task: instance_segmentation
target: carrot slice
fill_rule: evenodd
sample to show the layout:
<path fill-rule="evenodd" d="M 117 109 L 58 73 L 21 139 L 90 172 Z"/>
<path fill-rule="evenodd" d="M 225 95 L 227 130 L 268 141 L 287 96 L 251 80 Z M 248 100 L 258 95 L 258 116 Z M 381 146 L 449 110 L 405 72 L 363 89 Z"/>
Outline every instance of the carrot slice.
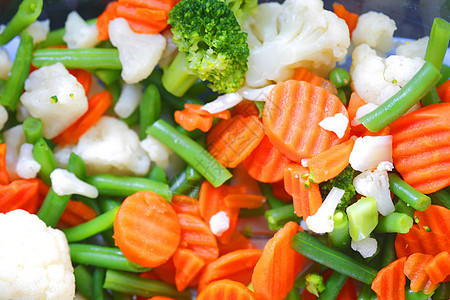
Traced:
<path fill-rule="evenodd" d="M 283 177 L 283 171 L 285 166 L 291 162 L 289 158 L 280 152 L 277 148 L 273 146 L 266 134 L 259 144 L 244 161 L 243 164 L 251 177 L 261 182 L 270 183 L 280 181 Z"/>
<path fill-rule="evenodd" d="M 200 217 L 200 213 L 198 200 L 189 196 L 181 194 L 177 194 L 179 195 L 173 195 L 171 201 L 171 203 L 173 207 L 177 214 L 183 213 L 184 214 L 189 214 L 198 217 Z"/>
<path fill-rule="evenodd" d="M 319 122 L 328 117 L 331 117 L 338 113 L 341 113 L 348 118 L 347 110 L 337 96 L 334 95 L 324 89 L 303 81 L 290 80 L 278 83 L 271 91 L 266 101 L 263 114 L 263 122 L 264 130 L 273 145 L 293 161 L 299 162 L 304 158 L 309 158 L 334 146 L 348 139 L 350 128 L 348 127 L 343 137 L 340 140 L 334 132 L 328 131 L 319 126 Z"/>
<path fill-rule="evenodd" d="M 355 141 L 351 138 L 345 142 L 341 144 L 336 145 L 327 150 L 316 155 L 308 160 L 308 167 L 312 176 L 313 181 L 316 183 L 320 183 L 331 179 L 335 177 L 340 173 L 348 166 L 350 153 L 352 152 L 353 146 Z"/>
<path fill-rule="evenodd" d="M 40 203 L 39 199 L 39 183 L 38 179 L 18 179 L 13 181 L 6 185 L 0 185 L 0 213 L 6 213 L 13 210 L 20 209 L 26 210 L 30 213 L 34 214 L 37 212 Z"/>
<path fill-rule="evenodd" d="M 88 95 L 91 89 L 92 83 L 92 75 L 87 71 L 83 69 L 68 69 L 69 73 L 75 77 L 76 77 L 77 81 L 82 85 L 85 91 L 86 96 Z"/>
<path fill-rule="evenodd" d="M 185 109 L 180 111 L 175 111 L 174 116 L 175 122 L 182 126 L 182 127 L 188 131 L 192 131 L 196 129 L 200 129 L 201 131 L 205 132 L 209 131 L 212 126 L 213 121 L 213 117 L 209 116 L 201 115 L 191 111 L 189 109 Z"/>
<path fill-rule="evenodd" d="M 424 229 L 417 226 L 418 225 L 413 225 L 409 232 L 404 234 L 397 234 L 395 241 L 395 248 L 397 257 L 402 257 L 411 255 L 415 253 L 420 253 L 429 254 L 434 256 L 443 251 L 450 252 L 450 242 L 448 238 L 448 233 L 444 235 L 433 231 L 430 232 Z"/>
<path fill-rule="evenodd" d="M 438 283 L 433 283 L 424 269 L 433 258 L 433 256 L 428 254 L 416 253 L 409 256 L 406 260 L 404 268 L 404 272 L 407 277 L 411 280 L 410 289 L 415 292 L 422 291 L 426 294 L 430 294 L 437 287 Z"/>
<path fill-rule="evenodd" d="M 176 270 L 175 266 L 173 262 L 173 255 L 168 261 L 163 264 L 152 269 L 158 278 L 162 281 L 172 285 L 175 285 L 175 278 Z"/>
<path fill-rule="evenodd" d="M 171 2 L 166 1 L 150 0 L 152 1 L 146 0 L 119 0 L 118 2 L 125 5 L 139 7 L 156 10 L 161 10 L 169 12 L 173 6 L 169 3 Z"/>
<path fill-rule="evenodd" d="M 262 206 L 266 198 L 265 196 L 259 195 L 237 194 L 230 194 L 232 195 L 227 195 L 224 199 L 225 206 L 229 208 L 243 208 L 254 209 L 259 207 Z"/>
<path fill-rule="evenodd" d="M 416 210 L 414 214 L 415 219 L 418 220 L 417 224 L 421 229 L 429 228 L 432 232 L 437 234 L 448 235 L 450 231 L 450 210 L 442 206 L 436 205 L 430 205 L 426 210 L 422 212 Z"/>
<path fill-rule="evenodd" d="M 161 196 L 151 191 L 140 191 L 126 198 L 121 205 L 117 213 L 114 223 L 114 237 L 116 245 L 120 248 L 122 252 L 129 260 L 145 267 L 155 267 L 160 265 L 167 261 L 173 254 L 177 248 L 181 237 L 181 230 L 177 215 L 171 205 Z"/>
<path fill-rule="evenodd" d="M 225 279 L 213 282 L 204 289 L 198 296 L 197 300 L 207 300 L 211 299 L 220 300 L 227 300 L 231 299 L 236 300 L 254 300 L 255 298 L 254 293 L 241 283 L 234 281 Z"/>
<path fill-rule="evenodd" d="M 2 185 L 6 185 L 10 183 L 10 180 L 9 175 L 6 169 L 6 156 L 7 148 L 5 143 L 0 143 L 0 184 Z"/>
<path fill-rule="evenodd" d="M 442 102 L 450 103 L 450 80 L 447 80 L 442 84 L 437 87 L 437 92 Z"/>
<path fill-rule="evenodd" d="M 425 267 L 425 271 L 429 277 L 432 283 L 439 283 L 445 281 L 450 274 L 450 256 L 449 252 L 443 251 L 433 257 L 428 263 Z"/>
<path fill-rule="evenodd" d="M 345 21 L 349 29 L 350 36 L 351 36 L 353 31 L 356 27 L 359 18 L 357 14 L 349 12 L 342 4 L 338 3 L 334 3 L 332 4 L 334 12 L 337 16 Z"/>
<path fill-rule="evenodd" d="M 211 231 L 209 227 L 204 221 L 197 217 L 192 215 L 180 213 L 178 217 L 181 228 L 181 237 L 180 246 L 191 250 L 197 255 L 203 259 L 207 262 L 213 261 L 217 258 L 219 254 L 218 245 L 215 237 Z"/>
<path fill-rule="evenodd" d="M 262 128 L 262 124 L 258 117 L 254 116 L 250 116 L 246 117 L 242 115 L 237 115 L 227 120 L 223 120 L 213 127 L 207 135 L 207 149 L 211 155 L 215 157 L 223 166 L 233 168 L 246 159 L 249 154 L 254 150 L 264 137 L 264 133 Z"/>
<path fill-rule="evenodd" d="M 116 10 L 118 6 L 118 2 L 114 1 L 109 3 L 104 11 L 100 15 L 97 19 L 97 24 L 96 22 L 98 33 L 97 39 L 100 41 L 105 41 L 109 39 L 109 22 L 116 18 Z"/>
<path fill-rule="evenodd" d="M 231 114 L 231 116 L 241 115 L 246 116 L 254 116 L 258 117 L 260 114 L 259 110 L 253 101 L 248 100 L 244 100 L 240 102 L 232 109 Z"/>
<path fill-rule="evenodd" d="M 230 180 L 230 185 L 244 185 L 246 188 L 246 192 L 247 194 L 258 195 L 262 195 L 262 194 L 261 190 L 257 181 L 249 175 L 246 169 L 243 164 L 244 163 L 242 163 L 232 170 L 233 176 Z"/>
<path fill-rule="evenodd" d="M 181 248 L 176 251 L 173 256 L 173 262 L 176 270 L 175 275 L 175 280 L 176 286 L 178 291 L 182 291 L 186 289 L 191 281 L 198 275 L 205 265 L 205 261 L 191 250 Z"/>
<path fill-rule="evenodd" d="M 272 190 L 272 194 L 277 198 L 283 201 L 288 202 L 292 201 L 292 196 L 287 193 L 285 189 L 284 182 L 283 180 L 282 180 L 272 183 L 271 184 Z"/>
<path fill-rule="evenodd" d="M 103 115 L 107 110 L 113 103 L 113 99 L 111 93 L 108 91 L 103 91 L 92 96 L 88 103 L 88 110 L 76 121 L 56 137 L 52 141 L 62 146 L 64 146 L 70 143 L 77 143 L 81 136 L 91 128 Z"/>
<path fill-rule="evenodd" d="M 76 226 L 91 220 L 97 217 L 97 212 L 92 208 L 86 204 L 80 201 L 69 200 L 65 209 L 60 218 L 58 222 L 58 228 L 64 228 Z"/>
<path fill-rule="evenodd" d="M 203 116 L 211 116 L 217 118 L 223 119 L 225 120 L 230 119 L 231 115 L 230 111 L 229 110 L 225 110 L 217 113 L 212 114 L 207 111 L 202 109 L 203 105 L 197 104 L 186 103 L 184 106 L 187 111 Z"/>
<path fill-rule="evenodd" d="M 232 236 L 230 242 L 226 244 L 223 244 L 219 242 L 219 252 L 220 256 L 237 250 L 246 249 L 254 249 L 254 248 L 251 242 L 248 238 L 238 231 L 235 231 Z"/>
<path fill-rule="evenodd" d="M 248 285 L 250 282 L 253 270 L 262 253 L 262 250 L 256 249 L 244 249 L 242 250 L 237 250 L 226 254 L 220 257 L 215 261 L 207 265 L 203 271 L 199 279 L 198 290 L 200 292 L 206 288 L 211 282 L 223 279 L 242 280 L 241 283 Z M 243 272 L 246 276 L 242 276 Z M 237 274 L 239 278 L 235 278 Z"/>
<path fill-rule="evenodd" d="M 450 114 L 450 103 L 437 103 L 419 109 L 403 116 L 393 122 L 390 126 L 393 139 L 393 145 L 392 153 L 394 165 L 406 182 L 421 192 L 426 194 L 435 192 L 449 185 L 450 181 L 450 123 L 447 118 Z"/>
<path fill-rule="evenodd" d="M 292 221 L 285 224 L 283 228 L 278 231 L 265 245 L 260 259 L 256 265 L 253 272 L 252 281 L 253 286 L 257 299 L 280 300 L 285 298 L 294 285 L 295 278 L 300 270 L 303 262 L 303 256 L 290 247 L 292 237 L 300 228 L 298 224 Z"/>
<path fill-rule="evenodd" d="M 387 266 L 382 269 L 378 272 L 376 277 L 373 281 L 371 287 L 373 291 L 377 294 L 377 299 L 382 300 L 386 299 L 389 300 L 405 300 L 405 290 L 406 278 L 404 272 L 406 257 L 402 257 L 392 262 Z"/>
<path fill-rule="evenodd" d="M 313 73 L 302 67 L 300 67 L 296 69 L 294 75 L 292 79 L 299 81 L 305 81 L 315 86 L 321 87 L 325 89 L 331 93 L 336 94 L 337 90 L 335 86 L 328 80 Z"/>
<path fill-rule="evenodd" d="M 322 204 L 322 199 L 318 184 L 311 182 L 307 182 L 308 179 L 303 176 L 305 175 L 309 175 L 309 169 L 302 166 L 296 163 L 292 163 L 284 168 L 284 184 L 286 192 L 293 197 L 294 210 L 297 216 L 302 217 L 305 219 L 309 216 L 314 215 Z"/>

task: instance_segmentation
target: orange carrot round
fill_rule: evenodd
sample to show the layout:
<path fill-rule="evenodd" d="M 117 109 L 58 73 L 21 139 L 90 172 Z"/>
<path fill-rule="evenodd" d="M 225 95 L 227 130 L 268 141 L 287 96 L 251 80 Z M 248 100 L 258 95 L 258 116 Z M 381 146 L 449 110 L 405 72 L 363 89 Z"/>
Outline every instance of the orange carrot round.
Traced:
<path fill-rule="evenodd" d="M 255 298 L 254 293 L 241 283 L 234 281 L 225 279 L 213 282 L 209 285 L 201 292 L 197 298 L 197 300 L 208 300 L 212 299 L 219 300 L 231 300 L 229 299 L 238 300 L 254 300 Z"/>
<path fill-rule="evenodd" d="M 187 249 L 180 248 L 173 254 L 173 261 L 175 268 L 175 283 L 178 291 L 184 291 L 192 281 L 200 272 L 203 268 L 205 264 L 205 261 L 191 250 Z"/>
<path fill-rule="evenodd" d="M 337 90 L 335 86 L 333 85 L 331 81 L 327 80 L 324 78 L 317 75 L 302 67 L 298 67 L 295 71 L 294 75 L 292 79 L 299 81 L 305 81 L 315 86 L 321 87 L 325 89 L 331 93 L 336 94 Z"/>
<path fill-rule="evenodd" d="M 160 265 L 167 261 L 173 254 L 177 248 L 180 240 L 181 230 L 177 215 L 171 205 L 161 196 L 151 191 L 141 191 L 127 197 L 121 205 L 116 216 L 114 223 L 114 237 L 116 245 L 120 248 L 125 257 L 131 261 L 145 267 L 155 267 Z"/>
<path fill-rule="evenodd" d="M 404 267 L 404 273 L 411 281 L 410 287 L 413 292 L 423 291 L 425 294 L 429 294 L 434 291 L 438 284 L 431 281 L 428 275 L 424 269 L 433 258 L 433 255 L 418 253 L 416 253 L 409 256 L 406 260 Z"/>
<path fill-rule="evenodd" d="M 431 232 L 417 226 L 418 225 L 413 225 L 409 232 L 404 234 L 397 234 L 395 241 L 395 248 L 397 257 L 402 257 L 411 255 L 415 253 L 422 253 L 426 254 L 435 255 L 443 251 L 450 251 L 450 242 L 448 238 L 448 234 L 443 234 L 431 231 Z"/>
<path fill-rule="evenodd" d="M 177 214 L 189 214 L 198 217 L 200 217 L 199 205 L 198 200 L 189 196 L 181 194 L 177 194 L 172 196 L 171 203 Z"/>
<path fill-rule="evenodd" d="M 254 249 L 254 248 L 251 242 L 248 238 L 238 231 L 235 231 L 231 238 L 230 242 L 226 244 L 223 244 L 219 242 L 219 252 L 220 256 L 237 250 L 246 249 Z"/>
<path fill-rule="evenodd" d="M 404 269 L 406 258 L 404 257 L 396 260 L 392 262 L 387 266 L 379 271 L 376 277 L 373 281 L 371 287 L 373 291 L 377 294 L 377 299 L 382 300 L 405 300 L 405 290 L 406 278 L 404 273 Z"/>
<path fill-rule="evenodd" d="M 430 231 L 437 234 L 448 235 L 450 231 L 450 210 L 445 207 L 431 204 L 425 211 L 420 211 L 416 210 L 414 214 L 415 219 L 417 220 L 417 224 L 421 229 L 425 229 L 429 228 Z"/>

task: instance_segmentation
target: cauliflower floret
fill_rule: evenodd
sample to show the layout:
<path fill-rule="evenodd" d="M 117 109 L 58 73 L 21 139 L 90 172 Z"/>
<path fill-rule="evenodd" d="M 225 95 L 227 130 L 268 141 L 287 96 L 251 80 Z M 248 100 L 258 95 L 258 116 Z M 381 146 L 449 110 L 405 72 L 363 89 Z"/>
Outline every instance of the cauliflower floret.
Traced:
<path fill-rule="evenodd" d="M 19 177 L 26 179 L 35 178 L 37 174 L 41 168 L 41 166 L 34 158 L 32 153 L 33 145 L 28 143 L 24 143 L 21 147 L 16 168 L 16 172 Z"/>
<path fill-rule="evenodd" d="M 377 204 L 377 209 L 381 214 L 385 216 L 395 211 L 394 205 L 391 198 L 389 187 L 389 180 L 387 171 L 381 170 L 374 170 L 373 172 L 369 170 L 364 172 L 360 174 L 354 178 L 353 183 L 357 192 L 362 195 L 367 197 L 371 197 L 375 199 Z"/>
<path fill-rule="evenodd" d="M 390 56 L 386 59 L 377 55 L 376 51 L 366 44 L 361 44 L 354 49 L 352 56 L 352 65 L 350 69 L 350 73 L 352 78 L 352 86 L 355 92 L 368 103 L 373 103 L 379 106 L 400 90 L 417 72 L 424 65 L 424 60 L 420 58 L 411 58 L 395 55 Z"/>
<path fill-rule="evenodd" d="M 132 31 L 129 26 L 126 20 L 122 18 L 117 18 L 109 23 L 109 34 L 111 43 L 118 48 L 120 61 L 122 65 L 122 71 L 121 76 L 126 83 L 136 83 L 148 77 L 156 66 L 161 57 L 166 45 L 166 39 L 160 34 L 139 34 Z"/>
<path fill-rule="evenodd" d="M 100 42 L 97 38 L 98 32 L 96 24 L 89 25 L 85 21 L 76 11 L 73 11 L 68 14 L 65 24 L 65 29 L 66 31 L 62 39 L 67 43 L 68 48 L 90 48 L 94 46 Z"/>
<path fill-rule="evenodd" d="M 393 161 L 392 156 L 392 135 L 386 136 L 368 136 L 357 138 L 351 153 L 349 157 L 349 162 L 352 168 L 355 170 L 363 172 L 370 169 L 376 168 L 380 162 L 386 161 L 391 162 Z"/>
<path fill-rule="evenodd" d="M 6 130 L 3 134 L 4 139 L 7 149 L 5 158 L 6 164 L 6 169 L 11 180 L 14 180 L 20 178 L 16 172 L 16 167 L 18 160 L 19 155 L 21 146 L 25 143 L 25 137 L 22 125 L 18 125 Z"/>
<path fill-rule="evenodd" d="M 428 44 L 429 37 L 425 35 L 425 37 L 413 41 L 409 41 L 396 47 L 396 54 L 399 55 L 412 58 L 414 57 L 418 57 L 424 59 L 426 53 L 426 49 Z"/>
<path fill-rule="evenodd" d="M 67 170 L 56 168 L 50 175 L 52 186 L 56 194 L 60 196 L 69 195 L 75 194 L 84 196 L 90 198 L 98 198 L 98 192 L 97 188 L 79 179 L 72 173 Z"/>
<path fill-rule="evenodd" d="M 0 130 L 3 129 L 3 128 L 6 123 L 8 119 L 8 113 L 6 109 L 5 110 L 4 106 L 0 105 Z"/>
<path fill-rule="evenodd" d="M 357 25 L 352 34 L 352 40 L 355 45 L 366 44 L 379 51 L 385 53 L 389 52 L 393 46 L 393 36 L 394 32 L 397 28 L 394 20 L 390 19 L 387 15 L 379 12 L 370 11 L 359 16 Z"/>
<path fill-rule="evenodd" d="M 50 139 L 56 136 L 69 126 L 87 111 L 88 107 L 88 103 L 83 86 L 67 70 L 60 62 L 53 65 L 42 67 L 31 73 L 25 83 L 25 91 L 21 96 L 20 100 L 32 116 L 41 119 L 43 128 L 44 137 Z"/>
<path fill-rule="evenodd" d="M 15 210 L 5 214 L 0 214 L 0 264 L 1 268 L 0 277 L 0 299 L 23 299 L 48 300 L 53 299 L 57 300 L 72 299 L 75 294 L 75 281 L 70 257 L 68 244 L 65 235 L 59 230 L 49 227 L 35 215 L 22 210 Z"/>
<path fill-rule="evenodd" d="M 54 152 L 54 157 L 56 161 L 59 168 L 67 168 L 69 159 L 74 147 L 77 145 L 73 144 L 69 144 L 63 147 L 62 147 L 58 145 L 55 147 Z"/>
<path fill-rule="evenodd" d="M 348 118 L 343 114 L 342 113 L 338 113 L 331 117 L 328 117 L 319 122 L 319 126 L 326 130 L 334 132 L 339 137 L 337 138 L 342 138 L 344 135 L 347 129 L 349 122 Z"/>
<path fill-rule="evenodd" d="M 149 135 L 145 139 L 140 142 L 141 146 L 147 153 L 151 161 L 155 163 L 159 168 L 165 169 L 169 166 L 170 156 L 172 150 L 160 142 L 156 139 Z"/>
<path fill-rule="evenodd" d="M 282 4 L 272 2 L 260 4 L 256 13 L 248 17 L 241 28 L 248 33 L 248 42 L 250 53 L 248 60 L 248 70 L 246 76 L 246 85 L 255 88 L 266 86 L 272 83 L 286 80 L 292 77 L 295 68 L 304 67 L 319 75 L 327 76 L 330 70 L 334 67 L 336 62 L 344 58 L 350 43 L 349 31 L 345 21 L 339 18 L 333 13 L 323 9 L 323 2 L 319 0 L 287 0 Z"/>
<path fill-rule="evenodd" d="M 47 19 L 46 20 L 33 22 L 25 31 L 29 33 L 33 39 L 33 44 L 36 44 L 45 40 L 46 40 L 48 34 L 50 30 L 50 21 L 51 20 Z"/>
<path fill-rule="evenodd" d="M 140 145 L 138 136 L 133 130 L 129 129 L 125 122 L 112 117 L 104 116 L 79 139 L 77 146 L 73 147 L 73 152 L 81 157 L 85 161 L 88 174 L 105 173 L 110 173 L 118 175 L 144 175 L 148 172 L 150 165 L 150 160 L 145 152 Z"/>
<path fill-rule="evenodd" d="M 119 117 L 124 118 L 128 118 L 135 110 L 138 107 L 143 94 L 143 86 L 140 84 L 124 84 L 120 96 L 114 107 L 114 111 Z"/>
<path fill-rule="evenodd" d="M 230 219 L 225 211 L 220 211 L 211 217 L 209 222 L 212 233 L 217 236 L 220 236 L 228 229 L 230 225 Z"/>
<path fill-rule="evenodd" d="M 2 79 L 7 80 L 9 76 L 9 73 L 11 70 L 13 63 L 8 54 L 6 51 L 6 50 L 0 48 L 0 79 Z"/>
<path fill-rule="evenodd" d="M 369 237 L 367 237 L 359 241 L 357 241 L 351 240 L 351 247 L 354 251 L 358 251 L 364 259 L 365 258 L 371 257 L 376 253 L 377 249 L 377 244 L 378 244 L 376 239 Z"/>
<path fill-rule="evenodd" d="M 327 196 L 324 201 L 315 214 L 306 218 L 306 223 L 309 229 L 314 232 L 322 234 L 333 231 L 334 226 L 334 222 L 333 218 L 336 208 L 345 192 L 344 190 L 334 187 L 333 187 L 330 192 Z"/>

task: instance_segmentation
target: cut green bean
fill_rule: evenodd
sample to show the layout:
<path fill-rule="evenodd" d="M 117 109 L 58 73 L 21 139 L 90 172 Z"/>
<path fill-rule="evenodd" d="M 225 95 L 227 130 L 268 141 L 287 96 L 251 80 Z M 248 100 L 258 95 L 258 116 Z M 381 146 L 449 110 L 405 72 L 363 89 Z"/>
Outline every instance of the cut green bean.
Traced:
<path fill-rule="evenodd" d="M 394 212 L 386 216 L 380 216 L 376 227 L 374 232 L 381 233 L 408 233 L 411 228 L 413 224 L 413 219 L 405 213 Z"/>
<path fill-rule="evenodd" d="M 103 286 L 106 273 L 106 270 L 102 268 L 95 268 L 94 272 L 93 273 L 93 289 L 92 287 L 93 293 L 93 299 L 100 300 L 110 299 L 106 296 L 106 291 L 104 291 Z"/>
<path fill-rule="evenodd" d="M 93 278 L 86 267 L 82 265 L 79 265 L 74 268 L 74 272 L 76 288 L 77 292 L 78 292 L 82 295 L 88 299 L 94 299 L 93 296 Z"/>
<path fill-rule="evenodd" d="M 152 167 L 148 175 L 147 176 L 148 179 L 161 182 L 167 184 L 168 182 L 167 176 L 162 168 L 156 165 Z"/>
<path fill-rule="evenodd" d="M 300 294 L 300 291 L 294 287 L 291 290 L 288 294 L 283 300 L 301 300 L 302 298 Z"/>
<path fill-rule="evenodd" d="M 342 68 L 334 68 L 329 74 L 329 79 L 333 84 L 336 88 L 341 88 L 348 85 L 350 82 L 350 75 L 348 71 Z"/>
<path fill-rule="evenodd" d="M 161 110 L 161 99 L 160 94 L 158 88 L 154 84 L 150 84 L 145 90 L 142 97 L 141 101 L 139 105 L 140 118 L 139 129 L 139 136 L 142 141 L 147 135 L 146 131 L 147 127 L 154 123 L 159 117 Z"/>
<path fill-rule="evenodd" d="M 196 186 L 191 189 L 187 195 L 193 198 L 198 199 L 199 199 L 199 197 L 201 186 L 201 181 L 200 183 L 196 185 Z"/>
<path fill-rule="evenodd" d="M 149 279 L 140 277 L 134 274 L 112 270 L 107 270 L 103 288 L 128 294 L 132 294 L 143 297 L 150 298 L 154 296 L 164 296 L 182 300 L 184 299 L 188 300 L 192 299 L 189 290 L 180 292 L 173 286 L 164 282 Z"/>
<path fill-rule="evenodd" d="M 73 152 L 70 153 L 67 169 L 71 172 L 76 175 L 77 178 L 84 181 L 86 177 L 86 166 L 82 158 Z"/>
<path fill-rule="evenodd" d="M 450 35 L 450 24 L 443 19 L 439 18 L 435 18 L 433 22 L 427 47 L 425 56 L 425 60 L 432 63 L 439 71 L 440 69 L 446 53 L 449 41 Z"/>
<path fill-rule="evenodd" d="M 362 284 L 357 300 L 377 300 L 377 297 L 376 293 L 372 290 L 370 285 L 366 284 Z"/>
<path fill-rule="evenodd" d="M 342 274 L 353 278 L 367 284 L 371 284 L 378 271 L 361 263 L 347 255 L 340 252 L 323 244 L 313 237 L 306 233 L 300 231 L 293 236 L 291 243 L 292 248 L 306 257 L 332 269 Z"/>
<path fill-rule="evenodd" d="M 388 125 L 401 116 L 431 90 L 431 89 L 441 77 L 439 70 L 430 62 L 426 62 L 423 66 L 399 92 L 398 92 L 377 108 L 371 112 L 358 119 L 366 128 L 372 132 L 376 132 Z"/>
<path fill-rule="evenodd" d="M 282 228 L 287 222 L 292 221 L 299 223 L 301 219 L 300 217 L 299 217 L 295 214 L 293 204 L 290 204 L 268 210 L 265 212 L 265 216 L 267 220 L 269 228 L 269 229 L 274 230 L 278 230 Z"/>
<path fill-rule="evenodd" d="M 450 73 L 450 66 L 443 64 L 442 65 L 440 71 L 440 72 L 442 75 L 441 79 L 440 79 L 436 85 L 436 87 L 437 87 L 442 84 L 449 79 Z"/>
<path fill-rule="evenodd" d="M 192 166 L 210 182 L 214 187 L 218 187 L 230 178 L 233 175 L 224 167 L 205 149 L 193 140 L 181 134 L 172 126 L 160 118 L 150 126 L 146 131 L 149 134 L 167 146 L 182 158 L 190 165 Z"/>
<path fill-rule="evenodd" d="M 51 65 L 60 62 L 67 68 L 96 69 L 104 69 L 121 70 L 122 66 L 119 59 L 118 50 L 113 48 L 96 48 L 74 49 L 48 48 L 37 50 L 34 52 L 32 62 L 34 66 L 39 67 Z"/>
<path fill-rule="evenodd" d="M 199 172 L 195 170 L 192 166 L 188 165 L 183 171 L 172 179 L 170 183 L 170 189 L 173 195 L 182 194 L 186 194 L 199 184 L 204 179 Z"/>
<path fill-rule="evenodd" d="M 336 299 L 340 291 L 348 278 L 348 276 L 347 276 L 335 271 L 333 271 L 330 275 L 325 284 L 325 291 L 321 292 L 317 300 L 332 300 Z"/>
<path fill-rule="evenodd" d="M 389 182 L 390 190 L 403 201 L 408 204 L 413 208 L 420 211 L 424 211 L 429 207 L 431 203 L 431 198 L 421 193 L 412 187 L 400 178 L 397 174 L 393 173 L 389 173 Z"/>
<path fill-rule="evenodd" d="M 181 133 L 182 134 L 192 139 L 196 139 L 203 135 L 204 133 L 199 129 L 195 129 L 191 131 L 188 131 L 185 129 L 180 125 L 176 125 L 175 129 Z"/>
<path fill-rule="evenodd" d="M 428 195 L 431 199 L 432 203 L 446 207 L 448 209 L 450 209 L 450 192 L 446 189 L 448 188 L 445 188 L 433 193 L 432 193 Z"/>
<path fill-rule="evenodd" d="M 98 189 L 100 195 L 105 196 L 112 196 L 127 197 L 139 191 L 143 191 L 150 190 L 162 196 L 169 202 L 171 198 L 171 193 L 168 185 L 161 182 L 139 177 L 120 176 L 109 174 L 99 174 L 86 177 L 86 182 L 94 186 Z"/>
<path fill-rule="evenodd" d="M 18 10 L 11 20 L 7 23 L 4 29 L 0 34 L 0 45 L 5 45 L 10 41 L 16 36 L 20 34 L 35 21 L 36 21 L 41 13 L 43 5 L 43 0 L 23 0 L 18 9 Z"/>
<path fill-rule="evenodd" d="M 406 287 L 405 292 L 405 300 L 426 300 L 430 298 L 431 298 L 434 293 L 433 291 L 431 294 L 426 294 L 421 291 L 415 292 L 410 289 L 411 288 Z M 441 299 L 447 299 L 445 298 L 438 298 Z"/>
<path fill-rule="evenodd" d="M 95 76 L 99 78 L 105 85 L 109 85 L 113 83 L 118 81 L 121 77 L 121 72 L 120 70 L 102 69 L 98 69 L 100 70 L 95 70 Z"/>
<path fill-rule="evenodd" d="M 258 183 L 258 184 L 262 193 L 266 198 L 266 201 L 271 209 L 277 208 L 285 205 L 287 204 L 283 201 L 274 196 L 272 192 L 272 186 L 268 183 L 260 183 L 262 182 Z"/>
<path fill-rule="evenodd" d="M 350 249 L 350 243 L 349 224 L 347 215 L 342 211 L 336 211 L 333 218 L 334 224 L 333 231 L 328 234 L 329 241 L 332 247 L 344 252 Z"/>
<path fill-rule="evenodd" d="M 47 226 L 55 227 L 57 224 L 64 210 L 65 209 L 70 198 L 70 195 L 59 196 L 54 192 L 53 188 L 50 188 L 40 208 L 37 213 L 37 215 L 41 220 L 45 222 Z"/>
<path fill-rule="evenodd" d="M 425 106 L 441 102 L 441 100 L 437 92 L 437 90 L 434 86 L 421 100 L 422 106 Z"/>
<path fill-rule="evenodd" d="M 21 95 L 24 89 L 25 80 L 28 76 L 30 69 L 30 64 L 32 59 L 33 43 L 33 39 L 28 33 L 24 32 L 21 36 L 21 40 L 17 51 L 16 56 L 11 69 L 10 75 L 7 81 L 4 89 L 1 95 L 0 102 L 2 105 L 12 111 L 15 111 Z"/>
<path fill-rule="evenodd" d="M 397 212 L 406 214 L 412 218 L 414 217 L 415 209 L 410 206 L 406 203 L 400 199 L 399 198 L 397 202 L 395 205 L 395 211 Z"/>
<path fill-rule="evenodd" d="M 123 255 L 119 248 L 77 243 L 73 243 L 69 245 L 72 262 L 87 265 L 104 268 L 124 271 L 133 272 L 144 272 L 150 270 L 150 268 L 146 268 L 130 261 Z"/>
<path fill-rule="evenodd" d="M 43 134 L 42 121 L 39 119 L 32 117 L 28 117 L 23 123 L 23 129 L 25 137 L 25 140 L 27 143 L 34 144 L 40 139 L 43 138 Z"/>
<path fill-rule="evenodd" d="M 448 281 L 440 284 L 438 288 L 436 289 L 434 294 L 432 297 L 433 300 L 439 300 L 446 299 L 450 299 L 450 282 Z"/>
<path fill-rule="evenodd" d="M 140 119 L 139 107 L 137 107 L 132 113 L 131 115 L 126 118 L 121 118 L 121 120 L 125 122 L 129 127 L 131 127 L 139 123 Z"/>
<path fill-rule="evenodd" d="M 45 139 L 41 138 L 35 143 L 32 151 L 34 159 L 38 162 L 41 166 L 39 173 L 40 178 L 43 180 L 46 185 L 51 186 L 50 174 L 57 168 L 57 164 L 52 151 L 47 143 Z"/>
<path fill-rule="evenodd" d="M 396 235 L 394 234 L 386 234 L 383 244 L 383 249 L 381 259 L 381 268 L 383 268 L 390 264 L 392 262 L 397 258 L 395 248 L 395 241 Z"/>

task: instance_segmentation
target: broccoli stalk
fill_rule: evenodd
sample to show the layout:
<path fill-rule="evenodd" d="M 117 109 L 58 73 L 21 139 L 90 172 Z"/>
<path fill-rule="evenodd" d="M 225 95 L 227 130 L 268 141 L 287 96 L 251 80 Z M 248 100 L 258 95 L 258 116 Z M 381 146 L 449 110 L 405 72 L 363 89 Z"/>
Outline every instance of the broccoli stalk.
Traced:
<path fill-rule="evenodd" d="M 345 191 L 345 192 L 340 202 L 337 207 L 338 210 L 344 210 L 350 204 L 352 199 L 356 193 L 355 188 L 353 184 L 354 171 L 349 164 L 340 174 L 328 181 L 319 184 L 320 191 L 323 199 L 326 197 L 333 187 L 336 187 Z"/>
<path fill-rule="evenodd" d="M 320 275 L 315 273 L 311 273 L 306 275 L 305 279 L 306 283 L 306 289 L 311 293 L 317 296 L 318 297 L 321 292 L 325 289 L 325 284 L 324 286 L 323 277 Z"/>
<path fill-rule="evenodd" d="M 168 91 L 177 96 L 182 96 L 195 82 L 196 78 L 210 82 L 210 88 L 220 93 L 232 93 L 242 85 L 247 69 L 247 58 L 249 54 L 249 49 L 246 40 L 248 35 L 243 32 L 234 14 L 227 4 L 219 0 L 182 0 L 170 11 L 168 23 L 172 26 L 173 40 L 177 45 L 180 53 L 169 67 L 165 69 L 162 79 L 162 84 Z"/>
<path fill-rule="evenodd" d="M 232 10 L 239 24 L 242 24 L 246 17 L 251 14 L 255 13 L 257 10 L 258 1 L 256 0 L 221 0 L 226 3 L 228 7 Z"/>

